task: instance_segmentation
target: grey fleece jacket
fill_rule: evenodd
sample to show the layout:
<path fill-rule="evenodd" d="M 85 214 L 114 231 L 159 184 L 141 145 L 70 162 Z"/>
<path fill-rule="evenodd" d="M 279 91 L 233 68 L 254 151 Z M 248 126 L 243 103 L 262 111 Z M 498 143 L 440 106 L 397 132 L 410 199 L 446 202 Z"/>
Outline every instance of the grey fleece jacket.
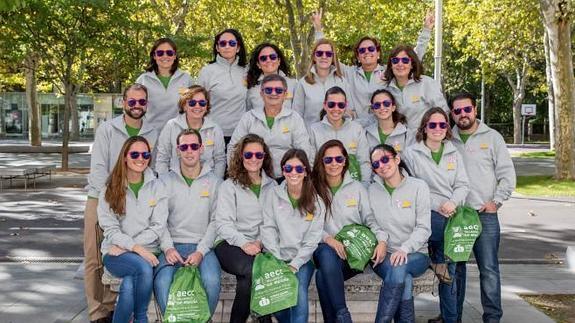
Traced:
<path fill-rule="evenodd" d="M 486 203 L 490 201 L 502 202 L 508 199 L 511 195 L 516 185 L 516 175 L 513 163 L 503 138 L 499 133 L 482 122 L 478 120 L 479 126 L 477 130 L 470 136 L 465 144 L 461 140 L 459 128 L 455 127 L 453 134 L 453 142 L 462 156 L 470 182 L 470 191 L 467 197 L 467 204 L 476 209 L 480 209 Z"/>
<path fill-rule="evenodd" d="M 285 180 L 282 184 L 271 189 L 269 194 L 266 194 L 263 199 L 263 211 L 264 215 L 263 224 L 261 230 L 262 241 L 264 248 L 270 252 L 277 258 L 284 261 L 290 261 L 289 265 L 299 270 L 299 268 L 310 260 L 322 237 L 323 228 L 325 213 L 325 207 L 318 196 L 316 196 L 315 212 L 304 214 L 297 209 L 293 208 L 288 195 Z"/>
<path fill-rule="evenodd" d="M 431 150 L 422 141 L 407 148 L 404 155 L 404 160 L 414 176 L 423 180 L 428 184 L 430 190 L 431 202 L 431 210 L 439 212 L 440 206 L 447 201 L 452 201 L 455 205 L 460 206 L 464 204 L 469 191 L 469 182 L 463 159 L 451 141 L 444 141 L 444 150 L 439 165 L 432 159 Z"/>
<path fill-rule="evenodd" d="M 403 153 L 405 149 L 415 143 L 415 135 L 413 131 L 408 129 L 404 124 L 398 123 L 392 132 L 386 139 L 385 144 L 392 146 L 399 153 Z M 378 123 L 373 123 L 366 128 L 366 136 L 370 152 L 376 146 L 381 144 L 379 134 Z"/>
<path fill-rule="evenodd" d="M 90 173 L 88 176 L 88 184 L 86 187 L 89 197 L 96 198 L 100 195 L 100 191 L 104 188 L 106 180 L 113 169 L 117 161 L 122 147 L 124 143 L 129 137 L 125 127 L 124 117 L 122 115 L 116 117 L 101 124 L 97 129 L 93 145 L 91 150 L 90 169 Z M 147 117 L 144 117 L 142 127 L 140 130 L 139 135 L 147 139 L 153 152 L 156 144 L 158 133 L 154 128 L 150 126 Z"/>
<path fill-rule="evenodd" d="M 205 256 L 213 246 L 216 236 L 215 216 L 217 196 L 217 190 L 222 180 L 212 172 L 211 168 L 207 165 L 202 167 L 200 174 L 189 187 L 183 177 L 179 168 L 177 168 L 159 177 L 165 185 L 168 198 L 168 202 L 169 212 L 167 220 L 167 227 L 161 239 L 161 249 L 165 252 L 166 250 L 174 247 L 174 243 L 190 243 L 197 244 L 197 250 Z"/>
<path fill-rule="evenodd" d="M 371 207 L 377 221 L 384 231 L 390 235 L 387 244 L 389 253 L 401 250 L 409 254 L 416 252 L 427 253 L 427 242 L 431 234 L 430 211 L 430 198 L 429 189 L 426 183 L 422 180 L 411 177 L 404 173 L 404 178 L 398 187 L 395 188 L 391 195 L 384 186 L 384 180 L 380 177 L 376 175 L 374 181 L 369 188 L 369 196 Z"/>
<path fill-rule="evenodd" d="M 168 201 L 165 189 L 163 183 L 156 178 L 154 172 L 148 167 L 144 173 L 144 183 L 139 192 L 137 198 L 129 188 L 126 188 L 126 214 L 120 217 L 111 210 L 109 205 L 105 198 L 106 189 L 102 190 L 98 203 L 98 222 L 104 233 L 104 239 L 101 245 L 101 251 L 103 255 L 107 254 L 110 247 L 114 245 L 127 250 L 132 250 L 135 245 L 139 245 L 151 252 L 155 253 L 159 251 L 160 239 L 165 229 L 168 213 Z"/>
<path fill-rule="evenodd" d="M 260 227 L 263 222 L 263 217 L 262 200 L 267 192 L 277 185 L 275 181 L 262 172 L 262 178 L 261 189 L 259 198 L 247 187 L 243 187 L 239 184 L 235 183 L 232 179 L 228 179 L 220 185 L 218 195 L 216 213 L 216 221 L 217 233 L 220 238 L 225 240 L 231 245 L 241 247 L 249 242 L 261 240 L 260 231 Z"/>
<path fill-rule="evenodd" d="M 177 152 L 177 147 L 176 140 L 178 136 L 183 130 L 188 129 L 185 112 L 174 119 L 170 119 L 158 137 L 156 165 L 155 168 L 159 174 L 167 173 L 170 169 L 179 169 L 179 158 Z M 208 166 L 213 170 L 215 175 L 223 179 L 226 167 L 225 146 L 223 133 L 220 127 L 209 117 L 205 117 L 201 128 L 199 131 L 202 138 L 202 143 L 204 147 L 204 151 L 201 155 L 202 164 Z"/>

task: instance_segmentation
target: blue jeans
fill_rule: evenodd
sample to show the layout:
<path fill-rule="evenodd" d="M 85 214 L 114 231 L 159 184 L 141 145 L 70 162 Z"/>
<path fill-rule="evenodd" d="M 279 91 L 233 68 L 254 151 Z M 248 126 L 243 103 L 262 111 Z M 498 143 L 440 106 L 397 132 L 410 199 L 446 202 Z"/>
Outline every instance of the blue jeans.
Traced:
<path fill-rule="evenodd" d="M 199 269 L 202 283 L 207 295 L 210 312 L 213 316 L 219 299 L 221 273 L 220 266 L 217 258 L 211 250 L 203 258 L 199 266 Z M 155 270 L 154 285 L 155 297 L 163 314 L 166 308 L 170 288 L 175 272 L 183 265 L 179 263 L 173 265 L 169 265 L 166 260 L 164 253 L 158 258 L 160 263 Z M 197 244 L 193 244 L 175 243 L 174 246 L 180 255 L 184 260 L 191 254 L 196 251 Z"/>
<path fill-rule="evenodd" d="M 386 257 L 383 263 L 378 264 L 377 266 L 373 267 L 373 271 L 383 280 L 383 284 L 390 284 L 395 285 L 405 283 L 404 291 L 402 296 L 402 300 L 408 300 L 412 298 L 413 278 L 422 275 L 427 269 L 429 267 L 430 259 L 428 255 L 418 252 L 408 254 L 407 263 L 399 266 L 393 266 L 390 261 L 391 253 L 387 253 Z"/>
<path fill-rule="evenodd" d="M 479 269 L 480 277 L 481 300 L 484 313 L 482 318 L 484 322 L 499 322 L 503 314 L 501 303 L 501 287 L 498 257 L 498 252 L 500 240 L 500 227 L 497 213 L 489 213 L 481 212 L 479 216 L 482 226 L 482 231 L 475 243 L 473 249 L 474 256 Z M 459 317 L 461 317 L 463 304 L 465 296 L 466 272 L 465 262 L 457 265 L 458 289 L 458 311 Z"/>
<path fill-rule="evenodd" d="M 344 281 L 362 272 L 351 269 L 345 260 L 342 260 L 330 246 L 324 243 L 320 243 L 313 256 L 314 263 L 316 267 L 316 284 L 320 301 L 324 322 L 335 322 L 337 314 L 348 310 L 345 299 Z"/>
<path fill-rule="evenodd" d="M 123 279 L 121 285 L 114 313 L 113 322 L 129 322 L 133 313 L 134 323 L 147 323 L 147 309 L 151 298 L 153 281 L 153 266 L 143 258 L 137 254 L 132 252 L 126 252 L 118 256 L 105 255 L 103 261 L 106 268 L 112 275 Z"/>
<path fill-rule="evenodd" d="M 296 306 L 277 312 L 274 315 L 280 323 L 307 323 L 308 321 L 309 308 L 308 303 L 308 290 L 311 279 L 314 272 L 314 267 L 311 261 L 308 261 L 307 263 L 301 266 L 296 274 L 298 281 L 298 298 Z"/>
<path fill-rule="evenodd" d="M 451 284 L 440 283 L 439 287 L 440 309 L 442 318 L 444 323 L 456 323 L 458 315 L 457 302 L 457 288 L 456 263 L 450 262 L 447 266 L 449 274 L 452 279 Z M 429 241 L 429 247 L 431 262 L 437 264 L 446 263 L 444 252 L 444 232 L 448 219 L 437 212 L 431 210 L 431 226 L 432 232 Z"/>

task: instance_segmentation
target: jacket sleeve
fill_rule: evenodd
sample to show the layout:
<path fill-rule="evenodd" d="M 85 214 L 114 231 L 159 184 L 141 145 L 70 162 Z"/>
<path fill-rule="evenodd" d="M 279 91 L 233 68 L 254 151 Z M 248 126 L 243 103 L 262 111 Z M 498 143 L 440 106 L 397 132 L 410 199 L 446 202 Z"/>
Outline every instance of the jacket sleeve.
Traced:
<path fill-rule="evenodd" d="M 138 234 L 134 237 L 134 241 L 138 244 L 149 244 L 156 241 L 160 242 L 163 234 L 166 227 L 168 214 L 169 213 L 168 200 L 165 188 L 162 182 L 157 179 L 156 195 L 157 203 L 152 213 L 150 220 L 149 227 Z"/>
<path fill-rule="evenodd" d="M 250 133 L 250 126 L 252 117 L 251 112 L 246 112 L 242 117 L 233 132 L 227 147 L 227 160 L 228 164 L 229 164 L 235 150 L 235 146 L 237 142 L 246 135 Z"/>
<path fill-rule="evenodd" d="M 450 116 L 450 111 L 445 98 L 442 92 L 440 83 L 433 79 L 427 77 L 425 84 L 425 90 L 424 88 L 425 93 L 424 98 L 427 102 L 428 107 L 439 107 L 443 109 Z"/>
<path fill-rule="evenodd" d="M 293 130 L 292 139 L 294 143 L 294 147 L 300 149 L 304 150 L 309 158 L 312 158 L 314 154 L 314 149 L 310 141 L 310 137 L 308 132 L 306 128 L 302 117 L 298 113 L 293 113 L 294 118 L 293 119 Z"/>
<path fill-rule="evenodd" d="M 369 147 L 366 136 L 365 132 L 361 131 L 359 135 L 359 140 L 358 144 L 357 153 L 358 160 L 360 164 L 360 169 L 361 173 L 362 183 L 366 189 L 371 181 L 372 173 L 369 152 Z"/>
<path fill-rule="evenodd" d="M 176 143 L 172 143 L 171 140 L 172 123 L 168 122 L 164 127 L 161 132 L 156 146 L 157 152 L 156 158 L 155 169 L 159 174 L 164 174 L 169 171 L 172 157 L 172 146 Z"/>
<path fill-rule="evenodd" d="M 162 235 L 160 239 L 160 249 L 164 252 L 171 248 L 174 248 L 173 240 L 172 240 L 167 223 L 169 215 L 169 198 L 173 196 L 172 194 L 172 190 L 170 182 L 170 174 L 165 174 L 159 178 L 163 182 L 166 193 L 168 206 L 168 216 L 166 219 L 166 224 Z"/>
<path fill-rule="evenodd" d="M 114 163 L 117 161 L 111 161 L 108 157 L 110 154 L 109 149 L 110 145 L 110 141 L 108 128 L 109 124 L 105 123 L 97 129 L 94 142 L 92 148 L 90 163 L 90 173 L 88 176 L 88 196 L 94 198 L 99 198 L 100 192 L 104 187 L 108 177 L 108 169 L 110 169 L 110 163 Z"/>
<path fill-rule="evenodd" d="M 206 230 L 206 232 L 200 241 L 197 247 L 197 251 L 201 252 L 204 256 L 212 249 L 217 235 L 216 230 L 216 224 L 215 219 L 217 206 L 218 190 L 222 180 L 219 178 L 215 185 L 211 189 L 210 196 L 210 221 Z"/>
<path fill-rule="evenodd" d="M 292 102 L 292 109 L 296 112 L 303 118 L 304 118 L 305 110 L 305 95 L 304 84 L 302 84 L 306 81 L 302 79 L 300 79 L 297 84 Z"/>
<path fill-rule="evenodd" d="M 203 87 L 209 92 L 210 90 L 210 74 L 208 70 L 207 70 L 209 65 L 206 65 L 200 70 L 197 81 L 197 84 Z"/>
<path fill-rule="evenodd" d="M 236 198 L 237 198 L 232 182 L 224 182 L 220 187 L 217 200 L 216 215 L 216 222 L 217 234 L 231 245 L 241 247 L 249 242 L 245 237 L 245 236 L 238 231 L 235 225 L 237 218 L 237 203 Z"/>
<path fill-rule="evenodd" d="M 469 192 L 469 180 L 465 168 L 463 160 L 459 152 L 456 152 L 457 158 L 457 165 L 455 177 L 455 181 L 453 187 L 453 193 L 450 199 L 453 202 L 458 206 L 460 206 L 464 204 L 467 196 Z"/>
<path fill-rule="evenodd" d="M 265 249 L 271 253 L 276 257 L 279 257 L 280 253 L 279 244 L 279 238 L 278 225 L 275 218 L 274 202 L 275 194 L 265 194 L 263 201 L 263 223 L 260 229 L 260 235 L 262 243 Z"/>
<path fill-rule="evenodd" d="M 378 241 L 382 241 L 387 242 L 389 238 L 389 234 L 382 229 L 376 219 L 370 205 L 369 198 L 366 188 L 362 185 L 359 190 L 359 194 L 360 198 L 359 204 L 360 210 L 359 210 L 362 221 L 363 224 L 370 228 L 375 235 Z"/>
<path fill-rule="evenodd" d="M 214 174 L 220 178 L 224 178 L 226 167 L 226 163 L 225 144 L 224 137 L 222 129 L 219 126 L 214 129 Z"/>
<path fill-rule="evenodd" d="M 424 27 L 421 31 L 417 39 L 417 42 L 415 47 L 414 50 L 420 61 L 423 61 L 424 56 L 427 50 L 431 37 L 431 29 L 428 29 Z"/>
<path fill-rule="evenodd" d="M 103 231 L 104 237 L 111 244 L 127 250 L 132 250 L 136 243 L 130 236 L 125 234 L 121 229 L 120 222 L 116 214 L 114 214 L 109 205 L 105 200 L 105 188 L 101 193 L 98 202 L 98 223 Z"/>
<path fill-rule="evenodd" d="M 427 242 L 431 234 L 431 225 L 430 220 L 431 216 L 430 201 L 430 195 L 428 186 L 423 182 L 419 187 L 416 193 L 415 206 L 415 226 L 409 238 L 401 244 L 400 249 L 409 254 L 417 251 L 423 247 Z"/>
<path fill-rule="evenodd" d="M 495 176 L 498 183 L 495 191 L 494 200 L 497 202 L 502 202 L 509 199 L 516 186 L 516 175 L 514 166 L 505 143 L 501 135 L 497 133 L 493 143 L 495 151 Z"/>
<path fill-rule="evenodd" d="M 315 213 L 313 217 L 312 222 L 305 234 L 303 239 L 302 244 L 297 253 L 295 257 L 291 260 L 290 265 L 299 271 L 299 268 L 310 260 L 320 241 L 322 241 L 325 208 L 323 204 L 319 199 L 319 196 L 316 196 L 318 203 L 316 203 L 316 208 Z"/>

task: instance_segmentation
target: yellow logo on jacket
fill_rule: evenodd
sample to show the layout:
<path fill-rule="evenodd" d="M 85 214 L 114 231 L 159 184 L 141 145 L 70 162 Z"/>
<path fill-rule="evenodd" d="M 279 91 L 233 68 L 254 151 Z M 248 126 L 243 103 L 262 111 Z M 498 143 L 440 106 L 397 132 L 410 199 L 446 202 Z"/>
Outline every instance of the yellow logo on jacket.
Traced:
<path fill-rule="evenodd" d="M 455 170 L 456 166 L 455 163 L 451 162 L 450 162 L 448 163 L 447 164 L 447 170 Z"/>
<path fill-rule="evenodd" d="M 284 125 L 282 127 L 282 133 L 288 133 L 290 131 L 288 127 Z"/>
<path fill-rule="evenodd" d="M 214 145 L 214 141 L 210 138 L 209 137 L 206 141 L 206 146 L 210 146 Z"/>
<path fill-rule="evenodd" d="M 309 213 L 309 212 L 306 214 L 305 221 L 312 221 L 314 217 L 313 213 Z"/>
<path fill-rule="evenodd" d="M 358 204 L 356 199 L 354 198 L 350 198 L 346 200 L 346 206 L 349 207 L 357 206 L 357 204 Z"/>
<path fill-rule="evenodd" d="M 486 143 L 481 143 L 480 145 L 480 149 L 485 150 L 483 149 L 488 149 L 489 147 L 490 146 Z"/>
<path fill-rule="evenodd" d="M 155 207 L 157 205 L 157 201 L 156 200 L 152 198 L 152 200 L 151 198 L 148 202 L 148 205 L 151 207 Z"/>
<path fill-rule="evenodd" d="M 410 208 L 412 204 L 410 203 L 412 202 L 405 200 L 407 201 L 403 201 L 401 204 L 401 208 Z"/>
<path fill-rule="evenodd" d="M 415 96 L 411 96 L 411 103 L 416 103 L 421 101 L 421 96 L 419 96 L 413 95 Z"/>
<path fill-rule="evenodd" d="M 209 191 L 207 190 L 205 190 L 200 193 L 200 197 L 209 197 Z"/>

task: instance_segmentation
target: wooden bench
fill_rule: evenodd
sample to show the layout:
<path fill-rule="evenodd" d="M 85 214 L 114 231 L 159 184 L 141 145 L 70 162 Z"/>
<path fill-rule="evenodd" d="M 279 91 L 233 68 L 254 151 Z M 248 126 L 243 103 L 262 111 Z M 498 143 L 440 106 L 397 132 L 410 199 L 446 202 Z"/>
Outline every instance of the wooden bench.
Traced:
<path fill-rule="evenodd" d="M 54 166 L 50 165 L 37 166 L 31 165 L 26 165 L 24 166 L 13 167 L 7 168 L 0 168 L 0 191 L 3 190 L 3 184 L 4 180 L 9 180 L 11 187 L 13 179 L 23 179 L 25 191 L 27 191 L 28 183 L 29 180 L 32 180 L 34 189 L 36 188 L 36 179 L 45 176 L 49 176 L 50 183 L 52 179 L 51 176 Z"/>

